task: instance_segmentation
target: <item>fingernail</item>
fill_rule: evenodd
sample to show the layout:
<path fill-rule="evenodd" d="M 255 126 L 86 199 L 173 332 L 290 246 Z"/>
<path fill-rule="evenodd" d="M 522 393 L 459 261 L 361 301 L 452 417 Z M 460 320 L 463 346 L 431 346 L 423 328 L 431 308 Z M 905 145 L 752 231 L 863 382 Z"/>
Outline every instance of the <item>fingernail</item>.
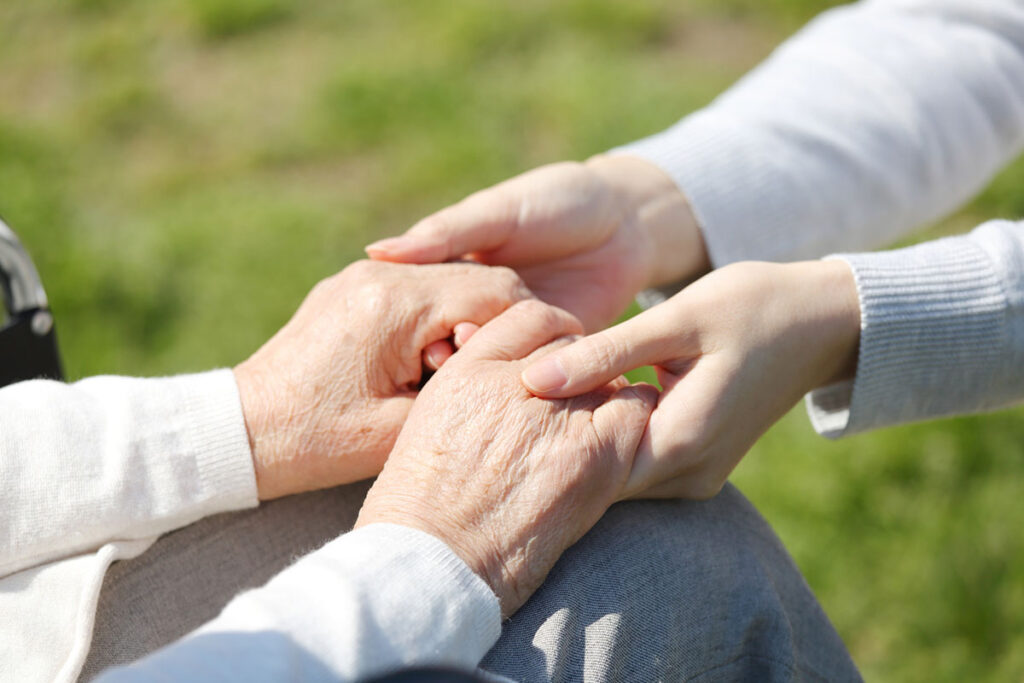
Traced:
<path fill-rule="evenodd" d="M 453 332 L 454 340 L 457 347 L 460 347 L 466 343 L 472 335 L 476 332 L 478 328 L 475 324 L 469 323 L 458 323 L 454 328 Z"/>
<path fill-rule="evenodd" d="M 568 377 L 557 358 L 546 358 L 528 367 L 522 374 L 522 380 L 529 390 L 535 393 L 542 393 L 560 389 L 568 383 Z"/>
<path fill-rule="evenodd" d="M 408 254 L 412 252 L 432 252 L 439 246 L 439 242 L 435 239 L 413 235 L 402 235 L 397 237 L 387 238 L 373 243 L 367 246 L 365 250 L 387 255 L 394 254 Z"/>
<path fill-rule="evenodd" d="M 430 369 L 436 370 L 440 368 L 443 362 L 441 352 L 434 350 L 430 350 L 426 353 L 425 362 Z"/>
<path fill-rule="evenodd" d="M 401 237 L 397 237 L 393 238 L 388 238 L 376 241 L 366 246 L 364 250 L 368 252 L 373 251 L 381 253 L 388 253 L 393 251 L 400 250 L 401 246 L 405 240 Z"/>

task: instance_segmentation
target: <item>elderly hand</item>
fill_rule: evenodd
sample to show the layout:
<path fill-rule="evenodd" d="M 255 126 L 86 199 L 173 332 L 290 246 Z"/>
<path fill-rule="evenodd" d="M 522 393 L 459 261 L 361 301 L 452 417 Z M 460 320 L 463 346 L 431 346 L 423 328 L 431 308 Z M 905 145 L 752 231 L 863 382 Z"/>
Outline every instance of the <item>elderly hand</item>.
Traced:
<path fill-rule="evenodd" d="M 539 298 L 574 313 L 590 332 L 611 324 L 641 289 L 696 278 L 710 268 L 703 241 L 685 197 L 666 174 L 648 161 L 626 156 L 601 156 L 584 163 L 566 162 L 542 167 L 477 193 L 419 222 L 402 236 L 381 241 L 366 247 L 372 259 L 413 263 L 436 263 L 463 257 L 513 267 Z"/>
<path fill-rule="evenodd" d="M 368 495 L 355 526 L 386 522 L 417 528 L 444 540 L 498 595 L 505 615 L 513 613 L 537 588 L 563 551 L 577 540 L 620 498 L 657 392 L 651 386 L 627 386 L 623 378 L 574 399 L 551 401 L 533 398 L 518 381 L 519 373 L 528 362 L 546 353 L 545 344 L 581 330 L 578 321 L 558 309 L 534 300 L 517 304 L 479 330 L 424 388 L 381 474 Z"/>
<path fill-rule="evenodd" d="M 667 301 L 619 325 L 563 348 L 525 369 L 522 381 L 538 397 L 567 397 L 589 391 L 625 371 L 645 365 L 656 365 L 663 391 L 652 417 L 626 489 L 628 496 L 707 498 L 718 493 L 732 470 L 759 437 L 808 391 L 849 376 L 854 373 L 859 339 L 860 311 L 854 279 L 849 266 L 840 260 L 787 264 L 739 263 L 714 271 Z"/>
<path fill-rule="evenodd" d="M 378 474 L 412 405 L 422 374 L 421 358 L 425 350 L 444 343 L 459 323 L 482 325 L 514 303 L 532 295 L 511 270 L 463 263 L 426 266 L 413 266 L 365 261 L 352 264 L 340 273 L 317 284 L 289 323 L 251 357 L 234 369 L 252 449 L 260 498 L 264 499 L 361 480 Z"/>

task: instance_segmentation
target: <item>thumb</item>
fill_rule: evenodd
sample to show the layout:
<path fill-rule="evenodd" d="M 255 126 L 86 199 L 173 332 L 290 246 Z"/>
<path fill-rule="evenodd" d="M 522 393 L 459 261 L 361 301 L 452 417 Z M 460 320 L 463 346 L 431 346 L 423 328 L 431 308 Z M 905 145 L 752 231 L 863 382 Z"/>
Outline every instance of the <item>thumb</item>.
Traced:
<path fill-rule="evenodd" d="M 409 263 L 438 263 L 458 258 L 474 252 L 490 251 L 502 246 L 516 229 L 520 207 L 514 195 L 498 187 L 478 192 L 457 203 L 421 220 L 403 235 L 378 241 L 367 246 L 366 251 L 371 259 Z"/>
<path fill-rule="evenodd" d="M 664 322 L 664 312 L 654 308 L 618 325 L 579 340 L 544 357 L 528 366 L 522 373 L 522 382 L 531 393 L 544 398 L 563 398 L 577 395 L 599 388 L 624 373 L 642 366 L 675 360 L 679 353 L 678 335 Z"/>

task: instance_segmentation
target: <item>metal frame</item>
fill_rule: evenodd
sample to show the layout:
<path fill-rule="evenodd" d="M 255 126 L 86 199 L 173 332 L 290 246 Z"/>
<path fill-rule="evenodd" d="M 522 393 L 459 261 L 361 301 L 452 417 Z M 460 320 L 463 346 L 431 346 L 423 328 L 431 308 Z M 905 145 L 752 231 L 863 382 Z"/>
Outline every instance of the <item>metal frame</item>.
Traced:
<path fill-rule="evenodd" d="M 24 380 L 38 378 L 62 379 L 63 375 L 56 340 L 53 317 L 38 273 L 31 259 L 11 229 L 0 219 L 0 291 L 8 318 L 0 329 L 0 386 Z"/>
<path fill-rule="evenodd" d="M 0 218 L 0 288 L 2 288 L 5 307 L 11 317 L 33 309 L 48 309 L 48 301 L 38 273 L 32 261 L 12 230 Z"/>

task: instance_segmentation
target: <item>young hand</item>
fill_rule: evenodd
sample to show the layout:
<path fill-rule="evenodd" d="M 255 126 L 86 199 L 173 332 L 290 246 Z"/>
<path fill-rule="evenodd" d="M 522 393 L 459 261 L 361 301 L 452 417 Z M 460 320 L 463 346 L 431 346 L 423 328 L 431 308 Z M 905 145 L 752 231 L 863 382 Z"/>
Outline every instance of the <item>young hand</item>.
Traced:
<path fill-rule="evenodd" d="M 623 372 L 646 365 L 655 365 L 663 390 L 642 443 L 626 489 L 626 496 L 706 498 L 715 495 L 754 442 L 808 391 L 854 374 L 860 327 L 859 303 L 852 272 L 845 262 L 832 260 L 782 265 L 752 262 L 733 264 L 712 272 L 669 300 L 617 326 L 578 341 L 543 358 L 523 371 L 523 383 L 537 396 L 565 398 L 589 391 Z"/>
<path fill-rule="evenodd" d="M 584 163 L 566 162 L 541 167 L 475 194 L 420 221 L 402 236 L 371 244 L 366 249 L 372 259 L 412 263 L 436 263 L 461 258 L 513 267 L 538 297 L 578 316 L 587 331 L 602 329 L 617 318 L 641 289 L 697 277 L 710 267 L 702 239 L 685 197 L 663 171 L 646 161 L 628 156 L 601 156 Z"/>

